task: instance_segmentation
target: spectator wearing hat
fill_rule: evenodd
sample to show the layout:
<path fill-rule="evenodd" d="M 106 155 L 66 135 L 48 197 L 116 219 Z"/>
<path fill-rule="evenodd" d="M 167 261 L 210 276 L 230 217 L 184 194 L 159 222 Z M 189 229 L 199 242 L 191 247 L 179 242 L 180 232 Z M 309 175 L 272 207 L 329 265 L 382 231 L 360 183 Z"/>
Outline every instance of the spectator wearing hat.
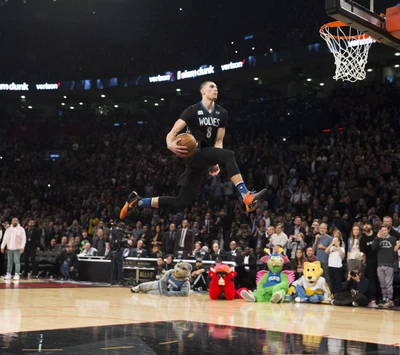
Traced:
<path fill-rule="evenodd" d="M 77 266 L 78 264 L 78 259 L 76 255 L 73 251 L 72 246 L 71 244 L 67 244 L 65 250 L 61 253 L 60 257 L 61 263 L 61 273 L 64 279 L 67 280 L 73 279 L 77 278 L 78 274 Z"/>
<path fill-rule="evenodd" d="M 196 260 L 196 264 L 192 271 L 190 278 L 189 276 L 189 281 L 191 285 L 192 290 L 201 292 L 202 291 L 207 291 L 207 270 L 205 266 L 203 264 L 203 259 L 201 258 L 197 258 Z"/>

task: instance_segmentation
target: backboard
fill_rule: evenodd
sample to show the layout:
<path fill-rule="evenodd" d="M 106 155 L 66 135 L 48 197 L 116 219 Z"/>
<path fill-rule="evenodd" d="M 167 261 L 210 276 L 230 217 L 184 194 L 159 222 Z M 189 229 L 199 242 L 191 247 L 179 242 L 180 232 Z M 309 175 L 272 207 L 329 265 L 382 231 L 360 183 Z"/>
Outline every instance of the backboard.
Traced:
<path fill-rule="evenodd" d="M 325 0 L 325 6 L 327 14 L 333 18 L 346 24 L 362 32 L 367 34 L 378 41 L 384 44 L 392 47 L 400 51 L 400 40 L 391 35 L 386 29 L 386 22 L 385 17 L 378 14 L 351 0 Z"/>

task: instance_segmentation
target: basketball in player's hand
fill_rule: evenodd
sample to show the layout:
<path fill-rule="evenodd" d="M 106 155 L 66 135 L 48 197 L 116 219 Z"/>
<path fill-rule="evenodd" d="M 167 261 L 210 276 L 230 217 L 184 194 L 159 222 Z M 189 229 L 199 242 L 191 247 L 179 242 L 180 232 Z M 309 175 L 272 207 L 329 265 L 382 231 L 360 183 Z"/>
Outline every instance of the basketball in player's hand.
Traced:
<path fill-rule="evenodd" d="M 178 141 L 180 138 L 180 141 L 176 143 L 180 146 L 184 146 L 186 147 L 188 152 L 186 156 L 187 157 L 188 157 L 192 156 L 195 152 L 197 147 L 197 143 L 193 135 L 192 135 L 188 133 L 180 133 L 176 138 Z"/>

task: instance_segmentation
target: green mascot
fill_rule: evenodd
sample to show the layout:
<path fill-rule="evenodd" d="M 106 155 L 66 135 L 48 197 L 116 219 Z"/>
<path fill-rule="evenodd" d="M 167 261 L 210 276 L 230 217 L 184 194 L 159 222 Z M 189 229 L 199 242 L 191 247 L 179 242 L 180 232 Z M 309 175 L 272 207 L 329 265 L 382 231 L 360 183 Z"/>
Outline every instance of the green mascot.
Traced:
<path fill-rule="evenodd" d="M 276 303 L 283 302 L 289 288 L 289 286 L 294 280 L 294 272 L 287 270 L 282 271 L 284 264 L 289 262 L 288 258 L 279 254 L 272 254 L 271 256 L 267 255 L 261 258 L 260 260 L 268 265 L 268 271 L 264 270 L 258 272 L 256 281 L 257 287 L 254 292 L 243 288 L 240 292 L 240 296 L 248 302 L 265 302 Z"/>

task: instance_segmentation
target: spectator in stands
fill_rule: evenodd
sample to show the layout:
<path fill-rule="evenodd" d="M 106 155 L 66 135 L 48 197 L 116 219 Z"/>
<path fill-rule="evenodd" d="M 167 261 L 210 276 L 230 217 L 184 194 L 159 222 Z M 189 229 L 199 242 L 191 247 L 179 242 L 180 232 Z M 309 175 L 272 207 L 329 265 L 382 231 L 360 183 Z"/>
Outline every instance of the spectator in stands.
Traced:
<path fill-rule="evenodd" d="M 26 242 L 26 234 L 24 229 L 20 225 L 18 219 L 14 217 L 12 220 L 12 223 L 10 227 L 6 229 L 1 246 L 1 253 L 5 254 L 5 249 L 7 246 L 7 273 L 4 279 L 9 281 L 11 278 L 11 273 L 14 266 L 15 266 L 15 273 L 13 279 L 17 281 L 20 279 L 20 259 L 21 255 L 24 251 L 25 246 Z"/>
<path fill-rule="evenodd" d="M 389 235 L 394 237 L 397 239 L 395 240 L 400 240 L 400 233 L 396 230 L 394 229 L 392 224 L 393 222 L 392 217 L 388 216 L 384 216 L 386 217 L 383 217 L 383 224 L 384 224 L 388 227 Z"/>
<path fill-rule="evenodd" d="M 56 239 L 54 238 L 53 237 L 50 241 L 50 245 L 46 248 L 46 251 L 53 252 L 61 253 L 61 245 L 56 243 Z"/>
<path fill-rule="evenodd" d="M 154 244 L 149 253 L 149 257 L 154 258 L 156 258 L 159 254 L 163 253 L 161 251 L 161 246 L 158 244 Z"/>
<path fill-rule="evenodd" d="M 66 247 L 68 243 L 68 238 L 65 236 L 64 235 L 61 239 L 60 248 L 62 250 L 64 250 Z"/>
<path fill-rule="evenodd" d="M 32 267 L 32 272 L 31 277 L 37 277 L 37 270 L 36 255 L 40 250 L 40 233 L 39 229 L 35 228 L 35 221 L 31 219 L 28 223 L 28 227 L 25 231 L 26 235 L 26 243 L 24 251 L 24 271 L 21 277 L 27 277 L 30 271 L 29 268 L 29 260 L 31 261 Z"/>
<path fill-rule="evenodd" d="M 192 271 L 190 278 L 189 276 L 189 281 L 191 285 L 192 290 L 201 292 L 203 291 L 207 291 L 207 270 L 203 263 L 203 259 L 202 258 L 198 258 L 197 257 L 195 266 Z"/>
<path fill-rule="evenodd" d="M 96 226 L 95 226 L 93 230 L 93 234 L 96 236 L 98 235 L 97 232 L 99 229 L 103 230 L 103 236 L 104 240 L 108 241 L 110 237 L 110 229 L 106 227 L 103 220 L 99 220 L 99 221 Z"/>
<path fill-rule="evenodd" d="M 278 223 L 276 226 L 275 230 L 275 234 L 273 234 L 271 238 L 271 242 L 273 246 L 280 245 L 284 250 L 285 255 L 286 253 L 288 239 L 287 235 L 283 232 L 283 225 L 282 223 Z"/>
<path fill-rule="evenodd" d="M 347 259 L 348 269 L 351 270 L 356 267 L 361 268 L 363 267 L 363 255 L 360 249 L 360 242 L 362 235 L 361 226 L 357 223 L 353 225 L 348 242 L 348 248 Z"/>
<path fill-rule="evenodd" d="M 73 252 L 72 245 L 68 244 L 65 249 L 61 254 L 60 258 L 61 262 L 61 275 L 62 273 L 64 279 L 67 280 L 76 279 L 78 275 L 77 264 L 78 266 L 78 260 L 76 254 Z"/>
<path fill-rule="evenodd" d="M 257 266 L 257 261 L 255 256 L 250 253 L 250 247 L 245 247 L 244 251 L 239 254 L 235 259 L 236 265 L 235 270 L 237 273 L 235 280 L 235 284 L 238 289 L 243 287 L 251 290 L 255 289 L 256 285 L 255 282 L 256 278 Z"/>
<path fill-rule="evenodd" d="M 89 242 L 87 242 L 84 246 L 84 247 L 83 251 L 78 255 L 81 256 L 97 256 L 98 251 L 96 250 L 98 249 L 93 248 Z"/>
<path fill-rule="evenodd" d="M 194 240 L 194 235 L 193 230 L 189 229 L 189 225 L 188 220 L 184 219 L 181 224 L 182 228 L 177 231 L 174 246 L 174 253 L 181 252 L 179 251 L 186 253 L 188 257 L 189 256 L 191 255 L 191 251 L 193 250 Z"/>
<path fill-rule="evenodd" d="M 162 239 L 161 224 L 160 226 L 159 224 L 155 226 L 155 229 L 153 234 L 151 238 L 151 245 L 153 246 L 157 244 L 158 245 L 162 245 Z"/>
<path fill-rule="evenodd" d="M 290 248 L 291 252 L 290 259 L 294 259 L 296 257 L 297 249 L 304 250 L 306 246 L 306 244 L 304 241 L 304 234 L 300 232 L 295 235 L 296 236 L 291 236 L 288 241 L 289 244 L 291 240 Z"/>
<path fill-rule="evenodd" d="M 77 220 L 75 219 L 72 224 L 68 229 L 68 236 L 69 238 L 73 237 L 75 238 L 77 236 L 81 236 L 81 227 L 79 225 Z"/>
<path fill-rule="evenodd" d="M 291 263 L 292 269 L 295 275 L 295 278 L 296 280 L 300 278 L 303 274 L 303 265 L 306 260 L 305 261 L 304 253 L 302 249 L 298 248 L 295 252 L 295 257 L 291 259 Z"/>
<path fill-rule="evenodd" d="M 174 248 L 176 236 L 175 225 L 174 223 L 171 223 L 169 227 L 169 231 L 165 232 L 164 232 L 162 240 L 162 249 L 164 254 L 173 254 L 174 252 Z"/>
<path fill-rule="evenodd" d="M 148 257 L 148 253 L 146 249 L 144 249 L 144 244 L 142 240 L 141 239 L 137 241 L 137 247 L 132 251 L 132 255 L 129 256 L 136 257 Z"/>
<path fill-rule="evenodd" d="M 142 233 L 139 238 L 143 243 L 145 247 L 149 243 L 151 243 L 151 239 L 149 229 L 150 228 L 146 225 L 144 225 L 142 231 Z"/>
<path fill-rule="evenodd" d="M 202 246 L 200 242 L 196 242 L 194 246 L 194 248 L 191 254 L 191 257 L 195 258 L 198 254 L 199 256 Z"/>
<path fill-rule="evenodd" d="M 331 289 L 331 293 L 335 294 L 342 291 L 342 273 L 343 265 L 342 260 L 344 259 L 345 253 L 344 243 L 340 231 L 336 229 L 332 234 L 332 241 L 330 245 L 325 249 L 325 253 L 329 254 L 328 259 L 329 274 Z"/>
<path fill-rule="evenodd" d="M 350 271 L 349 270 L 348 276 L 343 286 L 343 292 L 339 292 L 334 295 L 334 300 L 332 300 L 332 304 L 338 306 L 353 306 L 355 307 L 360 306 L 364 307 L 368 305 L 368 297 L 369 283 L 367 278 L 363 275 L 362 270 L 356 267 Z"/>
<path fill-rule="evenodd" d="M 232 241 L 233 241 L 237 242 L 238 240 L 237 235 L 238 231 L 237 224 L 236 222 L 232 222 L 229 233 L 229 243 L 226 244 L 226 250 L 229 250 L 229 246 L 231 242 Z"/>
<path fill-rule="evenodd" d="M 212 246 L 211 255 L 214 260 L 215 260 L 216 256 L 219 256 L 223 257 L 225 256 L 225 252 L 220 249 L 218 242 L 214 242 Z"/>
<path fill-rule="evenodd" d="M 169 254 L 166 256 L 165 263 L 165 269 L 166 271 L 170 270 L 174 268 L 173 262 L 174 258 L 174 255 L 173 254 Z"/>
<path fill-rule="evenodd" d="M 230 249 L 226 254 L 226 256 L 227 260 L 232 261 L 234 261 L 238 255 L 239 256 L 241 254 L 241 250 L 237 247 L 237 245 L 235 241 L 231 241 L 229 246 L 230 248 Z"/>
<path fill-rule="evenodd" d="M 166 271 L 163 258 L 159 256 L 157 259 L 157 265 L 154 270 L 154 279 L 157 280 L 161 279 L 163 275 L 164 275 Z"/>
<path fill-rule="evenodd" d="M 133 235 L 137 238 L 135 239 L 138 240 L 142 234 L 142 223 L 141 221 L 137 221 L 135 229 L 132 231 Z"/>
<path fill-rule="evenodd" d="M 103 230 L 98 228 L 96 237 L 92 238 L 94 239 L 93 246 L 98 252 L 98 255 L 101 256 L 105 256 L 106 252 L 106 242 L 104 239 Z"/>
<path fill-rule="evenodd" d="M 373 242 L 372 247 L 377 253 L 377 257 L 378 267 L 377 271 L 383 299 L 379 306 L 385 308 L 394 308 L 393 299 L 393 290 L 394 268 L 395 259 L 395 255 L 400 247 L 400 244 L 397 244 L 396 238 L 389 235 L 389 230 L 386 225 L 382 225 Z"/>
<path fill-rule="evenodd" d="M 330 286 L 329 271 L 328 260 L 329 256 L 325 251 L 328 246 L 332 243 L 332 237 L 327 234 L 327 226 L 324 222 L 319 227 L 319 234 L 316 235 L 315 241 L 313 247 L 314 252 L 316 252 L 316 260 L 320 262 L 321 266 L 324 271 L 323 275 Z"/>
<path fill-rule="evenodd" d="M 372 224 L 368 221 L 363 224 L 363 235 L 360 241 L 360 251 L 364 254 L 365 270 L 365 275 L 369 280 L 369 292 L 370 298 L 369 307 L 376 307 L 378 303 L 376 303 L 378 292 L 378 277 L 377 270 L 378 266 L 377 261 L 377 254 L 376 250 L 373 250 L 372 247 L 373 242 L 377 235 L 372 229 Z"/>
<path fill-rule="evenodd" d="M 307 262 L 311 262 L 311 263 L 316 261 L 317 260 L 315 255 L 314 254 L 314 249 L 311 247 L 307 247 L 306 250 L 305 260 L 303 261 Z"/>

